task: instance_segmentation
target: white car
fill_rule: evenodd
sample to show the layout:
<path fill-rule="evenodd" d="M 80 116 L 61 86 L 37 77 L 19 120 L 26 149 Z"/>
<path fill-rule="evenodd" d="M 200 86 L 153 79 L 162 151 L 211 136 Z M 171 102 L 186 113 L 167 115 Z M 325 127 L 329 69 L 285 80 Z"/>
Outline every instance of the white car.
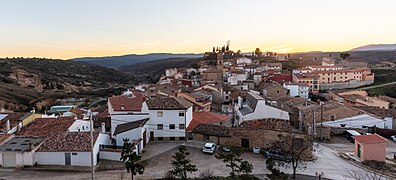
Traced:
<path fill-rule="evenodd" d="M 389 138 L 392 138 L 390 139 L 396 142 L 396 135 L 393 135 Z"/>
<path fill-rule="evenodd" d="M 203 152 L 205 153 L 214 154 L 214 153 L 216 149 L 216 144 L 214 143 L 205 143 L 204 147 L 203 148 Z"/>

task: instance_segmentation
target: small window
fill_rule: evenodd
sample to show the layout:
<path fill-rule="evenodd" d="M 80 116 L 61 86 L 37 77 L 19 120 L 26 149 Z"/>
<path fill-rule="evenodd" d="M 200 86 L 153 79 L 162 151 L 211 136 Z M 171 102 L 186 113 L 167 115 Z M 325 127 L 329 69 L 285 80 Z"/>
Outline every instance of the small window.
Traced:
<path fill-rule="evenodd" d="M 185 129 L 185 124 L 179 124 L 179 129 Z"/>
<path fill-rule="evenodd" d="M 76 156 L 78 154 L 76 153 L 72 153 L 72 155 Z"/>
<path fill-rule="evenodd" d="M 180 142 L 181 141 L 184 141 L 185 139 L 185 137 L 179 137 Z"/>
<path fill-rule="evenodd" d="M 158 137 L 158 141 L 163 141 L 163 137 Z"/>
<path fill-rule="evenodd" d="M 157 130 L 163 130 L 163 124 L 157 124 Z"/>
<path fill-rule="evenodd" d="M 172 141 L 175 141 L 175 137 L 170 137 L 171 142 Z"/>
<path fill-rule="evenodd" d="M 169 127 L 169 129 L 175 129 L 175 124 L 170 124 Z"/>
<path fill-rule="evenodd" d="M 185 116 L 185 112 L 183 111 L 179 111 L 179 117 L 184 117 Z"/>
<path fill-rule="evenodd" d="M 163 117 L 163 111 L 157 111 L 157 117 Z"/>
<path fill-rule="evenodd" d="M 330 118 L 331 121 L 335 121 L 335 115 L 331 115 Z"/>

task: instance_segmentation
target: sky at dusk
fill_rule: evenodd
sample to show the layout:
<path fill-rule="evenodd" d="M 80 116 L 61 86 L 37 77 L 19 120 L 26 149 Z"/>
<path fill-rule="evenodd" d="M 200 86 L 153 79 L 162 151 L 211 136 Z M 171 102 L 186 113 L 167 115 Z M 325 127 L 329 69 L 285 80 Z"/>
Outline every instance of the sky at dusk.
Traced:
<path fill-rule="evenodd" d="M 12 57 L 17 56 L 59 58 L 64 59 L 89 56 L 104 56 L 130 54 L 142 54 L 156 52 L 185 53 L 200 53 L 211 50 L 213 46 L 220 46 L 231 40 L 231 50 L 253 51 L 257 46 L 263 51 L 269 50 L 281 52 L 316 51 L 345 51 L 362 45 L 396 43 L 396 1 L 390 0 L 235 0 L 122 0 L 0 0 L 0 57 Z"/>

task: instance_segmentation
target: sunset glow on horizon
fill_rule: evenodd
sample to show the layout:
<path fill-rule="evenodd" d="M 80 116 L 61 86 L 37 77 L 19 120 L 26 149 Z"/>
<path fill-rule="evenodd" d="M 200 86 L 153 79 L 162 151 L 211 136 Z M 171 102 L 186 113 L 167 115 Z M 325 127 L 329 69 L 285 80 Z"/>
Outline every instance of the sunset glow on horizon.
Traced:
<path fill-rule="evenodd" d="M 247 0 L 243 1 L 233 0 L 196 0 L 188 1 L 180 0 L 158 1 L 151 0 L 143 1 L 126 0 L 122 1 L 90 0 L 79 1 L 75 0 L 61 0 L 57 1 L 45 0 L 32 1 L 15 0 L 2 2 L 0 9 L 0 57 L 44 57 L 58 59 L 93 56 L 109 56 L 129 54 L 164 53 L 202 53 L 206 51 L 211 51 L 213 46 L 223 46 L 229 39 L 233 51 L 252 52 L 257 47 L 264 51 L 275 51 L 281 53 L 315 51 L 346 51 L 356 47 L 371 44 L 396 44 L 396 23 L 394 23 L 396 15 L 396 1 L 388 0 L 371 1 L 367 0 L 325 0 L 321 1 L 313 0 L 270 0 L 266 1 L 258 0 Z"/>

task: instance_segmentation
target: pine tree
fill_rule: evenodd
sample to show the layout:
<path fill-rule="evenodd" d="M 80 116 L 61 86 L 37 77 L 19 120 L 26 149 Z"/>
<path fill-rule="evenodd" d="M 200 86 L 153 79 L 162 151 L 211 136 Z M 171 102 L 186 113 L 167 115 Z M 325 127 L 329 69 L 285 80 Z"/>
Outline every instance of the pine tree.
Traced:
<path fill-rule="evenodd" d="M 216 153 L 216 158 L 222 160 L 225 164 L 226 162 L 226 167 L 230 167 L 231 169 L 230 175 L 233 177 L 235 177 L 236 173 L 238 173 L 240 169 L 240 165 L 238 164 L 243 160 L 239 157 L 243 154 L 243 149 L 237 147 L 231 146 L 229 152 L 220 151 L 217 155 Z"/>
<path fill-rule="evenodd" d="M 175 155 L 171 156 L 175 159 L 171 161 L 171 166 L 172 164 L 173 168 L 171 171 L 168 171 L 173 175 L 180 178 L 180 179 L 185 180 L 187 179 L 187 172 L 191 173 L 197 171 L 196 165 L 191 164 L 192 161 L 187 157 L 191 154 L 187 151 L 187 150 L 185 146 L 181 145 L 180 147 L 179 145 L 179 151 L 175 153 Z"/>
<path fill-rule="evenodd" d="M 125 169 L 126 168 L 128 173 L 131 172 L 131 176 L 132 180 L 133 180 L 135 175 L 139 174 L 143 174 L 145 167 L 141 164 L 137 162 L 142 158 L 133 150 L 135 149 L 133 144 L 129 142 L 129 140 L 128 138 L 124 138 L 123 140 L 124 142 L 121 154 L 121 156 L 120 160 L 122 160 L 125 165 Z"/>

